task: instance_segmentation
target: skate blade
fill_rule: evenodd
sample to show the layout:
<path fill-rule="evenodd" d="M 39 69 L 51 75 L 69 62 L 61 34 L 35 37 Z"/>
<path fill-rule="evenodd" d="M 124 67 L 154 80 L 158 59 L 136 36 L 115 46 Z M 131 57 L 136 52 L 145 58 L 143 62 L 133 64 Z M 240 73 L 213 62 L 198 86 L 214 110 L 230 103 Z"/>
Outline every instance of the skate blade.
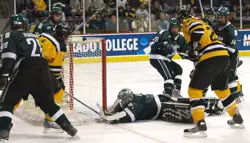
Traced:
<path fill-rule="evenodd" d="M 45 128 L 43 132 L 44 134 L 57 133 L 64 133 L 64 130 L 60 129 L 46 128 Z"/>
<path fill-rule="evenodd" d="M 184 137 L 191 138 L 203 138 L 207 137 L 207 135 L 206 131 L 198 131 L 200 132 L 192 133 L 184 133 Z"/>
<path fill-rule="evenodd" d="M 230 125 L 229 124 L 230 128 L 235 129 L 245 129 L 245 128 L 244 124 L 232 124 L 234 125 Z"/>

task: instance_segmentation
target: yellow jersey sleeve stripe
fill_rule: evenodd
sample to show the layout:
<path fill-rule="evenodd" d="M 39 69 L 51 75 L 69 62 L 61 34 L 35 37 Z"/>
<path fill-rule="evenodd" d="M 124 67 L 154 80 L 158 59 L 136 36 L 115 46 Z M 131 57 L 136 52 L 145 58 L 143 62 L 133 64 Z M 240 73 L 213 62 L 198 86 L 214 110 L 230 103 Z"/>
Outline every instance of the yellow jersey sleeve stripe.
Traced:
<path fill-rule="evenodd" d="M 204 31 L 204 29 L 202 25 L 197 25 L 197 26 L 192 28 L 189 32 L 191 35 L 193 32 L 194 31 Z"/>
<path fill-rule="evenodd" d="M 191 29 L 199 25 L 203 26 L 202 25 L 200 22 L 193 22 L 189 24 L 188 30 L 191 31 Z"/>
<path fill-rule="evenodd" d="M 45 33 L 43 33 L 40 35 L 46 38 L 51 41 L 52 44 L 55 45 L 56 48 L 59 53 L 60 49 L 60 45 L 56 39 L 50 35 Z"/>

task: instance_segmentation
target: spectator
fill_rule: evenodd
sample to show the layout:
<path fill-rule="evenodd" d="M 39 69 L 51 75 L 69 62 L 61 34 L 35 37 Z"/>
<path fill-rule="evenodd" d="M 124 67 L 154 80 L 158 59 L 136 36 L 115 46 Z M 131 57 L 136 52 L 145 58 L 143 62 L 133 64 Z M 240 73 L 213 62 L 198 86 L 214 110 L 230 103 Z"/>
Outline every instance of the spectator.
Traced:
<path fill-rule="evenodd" d="M 134 14 L 129 13 L 127 17 L 128 29 L 129 32 L 133 32 L 132 25 L 133 20 L 134 18 Z"/>
<path fill-rule="evenodd" d="M 46 10 L 47 6 L 44 1 L 45 0 L 33 0 L 35 6 L 37 6 L 37 10 L 39 11 L 43 11 Z"/>
<path fill-rule="evenodd" d="M 122 6 L 120 7 L 125 7 L 125 6 L 127 2 L 127 0 L 117 0 L 117 2 L 118 4 L 117 3 L 118 7 Z"/>
<path fill-rule="evenodd" d="M 158 26 L 157 28 L 156 16 L 153 14 L 151 14 L 151 32 L 157 32 L 157 31 Z"/>
<path fill-rule="evenodd" d="M 103 18 L 98 14 L 95 18 L 90 21 L 89 25 L 89 29 L 100 29 L 104 30 L 105 28 L 105 19 Z"/>
<path fill-rule="evenodd" d="M 81 9 L 80 8 L 80 4 L 79 0 L 70 0 L 70 4 L 69 4 L 72 9 L 71 13 L 72 11 L 72 16 L 81 15 L 82 13 Z"/>
<path fill-rule="evenodd" d="M 165 4 L 164 2 L 162 11 L 166 13 L 168 13 L 172 11 L 173 11 L 173 7 L 169 6 L 166 2 Z"/>
<path fill-rule="evenodd" d="M 159 19 L 160 12 L 162 12 L 162 8 L 158 1 L 154 1 L 153 8 L 152 6 L 151 11 L 156 17 L 156 19 Z"/>
<path fill-rule="evenodd" d="M 131 6 L 131 8 L 136 8 L 140 5 L 140 1 L 138 0 L 127 0 L 127 4 Z"/>
<path fill-rule="evenodd" d="M 148 12 L 145 8 L 145 4 L 143 2 L 142 4 L 141 2 L 140 7 L 136 12 L 136 15 L 142 15 L 146 21 L 148 21 L 148 17 L 149 13 Z"/>
<path fill-rule="evenodd" d="M 118 10 L 119 18 L 125 19 L 126 18 L 126 14 L 124 10 L 124 7 L 123 8 L 122 6 L 118 7 L 119 12 Z"/>
<path fill-rule="evenodd" d="M 157 21 L 158 30 L 157 28 L 158 31 L 164 30 L 168 30 L 169 28 L 169 23 L 166 19 L 166 17 L 165 13 L 161 12 L 160 15 L 160 19 L 158 20 Z"/>
<path fill-rule="evenodd" d="M 231 16 L 230 15 L 230 20 L 233 24 L 234 22 L 240 14 L 240 10 L 239 10 L 237 5 L 233 5 L 233 7 L 230 14 Z"/>
<path fill-rule="evenodd" d="M 108 19 L 105 24 L 106 26 L 106 31 L 111 33 L 115 33 L 117 30 L 117 19 L 115 15 L 111 15 L 111 19 Z"/>
<path fill-rule="evenodd" d="M 250 16 L 250 4 L 248 4 L 250 3 L 246 4 L 245 9 L 244 7 L 243 13 L 245 13 L 247 17 Z"/>
<path fill-rule="evenodd" d="M 148 30 L 148 25 L 144 18 L 144 16 L 139 14 L 136 14 L 135 19 L 132 23 L 132 27 L 133 31 L 139 33 L 143 32 L 147 32 Z"/>

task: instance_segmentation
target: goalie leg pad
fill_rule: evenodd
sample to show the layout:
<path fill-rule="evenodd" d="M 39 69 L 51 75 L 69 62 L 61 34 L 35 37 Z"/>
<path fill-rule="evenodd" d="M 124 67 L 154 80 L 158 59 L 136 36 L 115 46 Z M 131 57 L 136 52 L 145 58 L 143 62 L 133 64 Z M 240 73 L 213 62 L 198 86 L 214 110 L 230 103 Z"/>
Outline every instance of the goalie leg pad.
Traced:
<path fill-rule="evenodd" d="M 186 123 L 193 123 L 192 117 L 190 109 L 190 105 L 188 104 L 183 103 L 169 102 L 164 102 L 162 103 L 161 116 L 161 120 L 169 122 Z"/>

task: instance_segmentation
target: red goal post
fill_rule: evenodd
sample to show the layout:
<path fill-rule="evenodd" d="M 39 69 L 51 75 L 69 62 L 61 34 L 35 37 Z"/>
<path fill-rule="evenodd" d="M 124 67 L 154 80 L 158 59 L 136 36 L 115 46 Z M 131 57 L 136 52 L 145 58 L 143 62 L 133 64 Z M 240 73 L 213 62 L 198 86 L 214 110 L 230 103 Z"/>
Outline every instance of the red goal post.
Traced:
<path fill-rule="evenodd" d="M 104 110 L 107 106 L 107 78 L 106 67 L 107 69 L 106 62 L 106 41 L 102 38 L 88 38 L 85 40 L 83 40 L 84 35 L 78 35 L 76 36 L 70 36 L 67 41 L 68 47 L 68 55 L 65 60 L 64 69 L 64 78 L 66 89 L 69 92 L 70 96 L 69 102 L 71 110 L 80 110 L 78 111 L 83 112 L 80 108 L 84 108 L 83 105 L 79 105 L 73 98 L 74 97 L 80 100 L 89 106 L 97 110 L 96 103 L 100 101 Z"/>

